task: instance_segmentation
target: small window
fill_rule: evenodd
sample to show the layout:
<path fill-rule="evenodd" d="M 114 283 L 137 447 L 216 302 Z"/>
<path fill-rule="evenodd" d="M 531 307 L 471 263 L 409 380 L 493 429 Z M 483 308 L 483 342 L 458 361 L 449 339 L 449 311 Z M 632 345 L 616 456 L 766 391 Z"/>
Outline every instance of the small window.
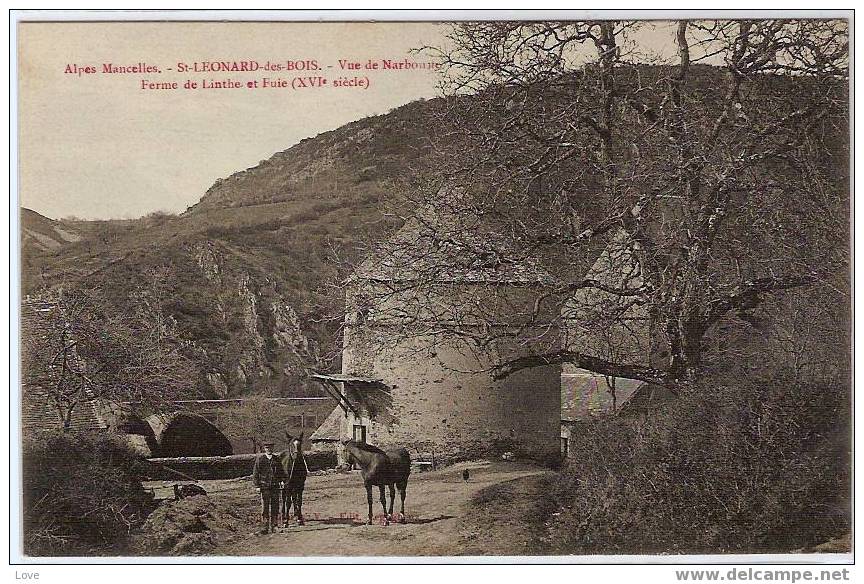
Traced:
<path fill-rule="evenodd" d="M 561 437 L 561 444 L 560 442 L 561 453 L 562 457 L 566 458 L 568 456 L 569 448 L 569 439 L 565 437 Z"/>
<path fill-rule="evenodd" d="M 366 426 L 362 425 L 353 425 L 353 437 L 354 441 L 362 443 L 366 443 Z"/>

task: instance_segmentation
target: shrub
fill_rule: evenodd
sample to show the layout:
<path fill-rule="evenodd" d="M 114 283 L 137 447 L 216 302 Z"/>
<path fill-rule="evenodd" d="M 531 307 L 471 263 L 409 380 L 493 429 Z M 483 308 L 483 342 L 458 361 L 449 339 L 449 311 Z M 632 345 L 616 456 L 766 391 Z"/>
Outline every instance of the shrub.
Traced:
<path fill-rule="evenodd" d="M 33 556 L 59 556 L 110 552 L 121 548 L 131 528 L 139 524 L 152 509 L 152 495 L 144 490 L 137 476 L 141 461 L 118 436 L 110 434 L 56 433 L 25 440 L 23 447 L 23 502 L 25 554 Z"/>
<path fill-rule="evenodd" d="M 846 534 L 850 527 L 849 383 L 799 383 L 787 378 L 777 377 L 764 381 L 708 388 L 680 398 L 667 411 L 645 419 L 619 418 L 589 421 L 573 429 L 570 456 L 559 490 L 566 507 L 553 530 L 566 553 L 697 553 L 788 552 Z"/>

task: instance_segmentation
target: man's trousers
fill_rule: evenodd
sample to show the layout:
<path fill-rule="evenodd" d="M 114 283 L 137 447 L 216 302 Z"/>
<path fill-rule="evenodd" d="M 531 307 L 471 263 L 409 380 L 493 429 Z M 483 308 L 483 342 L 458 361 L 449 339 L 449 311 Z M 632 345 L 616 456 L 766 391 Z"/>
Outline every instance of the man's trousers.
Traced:
<path fill-rule="evenodd" d="M 262 515 L 262 521 L 272 526 L 277 524 L 279 519 L 280 497 L 280 491 L 279 487 L 268 488 L 263 486 L 261 489 Z"/>

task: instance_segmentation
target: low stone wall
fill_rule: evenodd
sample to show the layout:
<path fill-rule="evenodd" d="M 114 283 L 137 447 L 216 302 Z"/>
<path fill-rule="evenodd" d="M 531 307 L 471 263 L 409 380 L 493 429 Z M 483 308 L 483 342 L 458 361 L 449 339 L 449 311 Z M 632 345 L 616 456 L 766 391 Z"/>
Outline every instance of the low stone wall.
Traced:
<path fill-rule="evenodd" d="M 224 479 L 241 477 L 251 475 L 254 467 L 255 454 L 242 454 L 229 456 L 211 457 L 152 458 L 147 459 L 150 464 L 147 472 L 149 480 L 179 480 Z M 305 454 L 305 458 L 310 471 L 332 468 L 336 466 L 336 456 L 334 452 L 314 452 Z"/>

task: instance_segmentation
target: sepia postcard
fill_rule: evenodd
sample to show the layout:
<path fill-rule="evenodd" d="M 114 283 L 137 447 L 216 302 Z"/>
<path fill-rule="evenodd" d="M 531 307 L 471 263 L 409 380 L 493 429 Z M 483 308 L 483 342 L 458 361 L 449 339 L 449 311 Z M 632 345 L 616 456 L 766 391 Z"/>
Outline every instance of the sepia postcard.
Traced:
<path fill-rule="evenodd" d="M 13 223 L 13 348 L 19 357 L 12 387 L 10 562 L 314 562 L 669 563 L 788 562 L 822 564 L 809 570 L 677 573 L 677 579 L 846 581 L 853 555 L 851 56 L 852 13 L 582 13 L 578 12 L 200 13 L 18 12 L 12 15 Z"/>

